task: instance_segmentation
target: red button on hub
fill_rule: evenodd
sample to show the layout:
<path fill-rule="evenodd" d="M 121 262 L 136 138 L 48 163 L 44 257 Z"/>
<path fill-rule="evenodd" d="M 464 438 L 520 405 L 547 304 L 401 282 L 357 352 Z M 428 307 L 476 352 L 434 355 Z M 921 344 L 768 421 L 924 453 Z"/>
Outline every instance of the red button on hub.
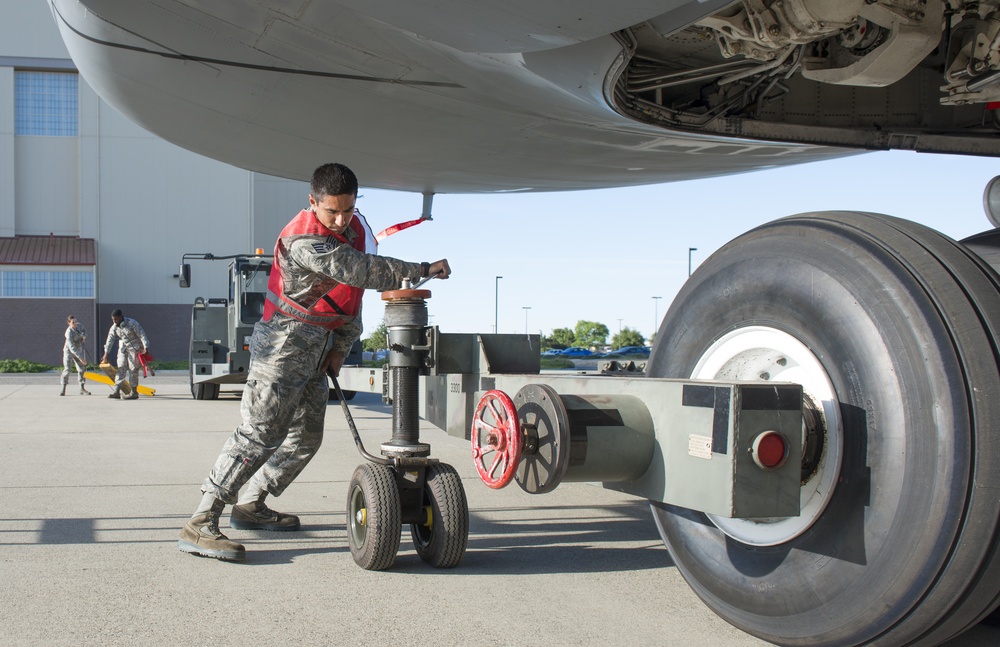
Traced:
<path fill-rule="evenodd" d="M 784 437 L 775 431 L 766 431 L 757 436 L 754 440 L 751 449 L 752 456 L 757 465 L 763 469 L 770 470 L 781 466 L 788 457 L 788 446 Z"/>

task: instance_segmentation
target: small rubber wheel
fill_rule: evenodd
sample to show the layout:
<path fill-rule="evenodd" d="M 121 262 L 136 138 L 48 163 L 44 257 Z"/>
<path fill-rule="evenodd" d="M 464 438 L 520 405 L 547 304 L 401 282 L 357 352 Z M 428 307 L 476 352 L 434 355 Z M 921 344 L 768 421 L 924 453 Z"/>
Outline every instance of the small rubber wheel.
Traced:
<path fill-rule="evenodd" d="M 450 568 L 456 566 L 463 557 L 467 545 L 469 524 L 468 506 L 461 479 L 454 467 L 446 463 L 427 467 L 425 485 L 423 493 L 423 508 L 426 515 L 424 524 L 411 524 L 411 534 L 416 551 L 425 562 L 436 568 Z"/>
<path fill-rule="evenodd" d="M 355 563 L 367 570 L 384 570 L 392 565 L 399 548 L 402 524 L 399 492 L 394 472 L 388 465 L 365 463 L 356 468 L 349 483 L 347 503 L 347 532 L 350 550 Z"/>
<path fill-rule="evenodd" d="M 220 388 L 219 384 L 205 383 L 199 383 L 195 384 L 192 380 L 191 389 L 193 398 L 197 400 L 213 400 L 218 399 Z"/>

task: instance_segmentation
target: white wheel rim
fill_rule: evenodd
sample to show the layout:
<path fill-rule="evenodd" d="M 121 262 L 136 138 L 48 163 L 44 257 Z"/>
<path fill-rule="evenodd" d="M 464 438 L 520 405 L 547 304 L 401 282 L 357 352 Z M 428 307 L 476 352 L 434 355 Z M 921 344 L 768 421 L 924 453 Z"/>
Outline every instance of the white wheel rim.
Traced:
<path fill-rule="evenodd" d="M 842 450 L 842 430 L 838 402 L 831 382 L 819 359 L 802 342 L 785 332 L 770 327 L 750 326 L 732 331 L 713 343 L 694 368 L 691 377 L 697 379 L 715 379 L 727 381 L 764 380 L 796 383 L 802 385 L 805 401 L 815 403 L 815 411 L 825 432 L 823 449 L 816 468 L 801 487 L 800 496 L 801 511 L 800 516 L 768 519 L 737 519 L 708 515 L 709 519 L 727 535 L 742 543 L 758 546 L 779 545 L 801 535 L 820 517 L 831 499 L 840 469 Z"/>

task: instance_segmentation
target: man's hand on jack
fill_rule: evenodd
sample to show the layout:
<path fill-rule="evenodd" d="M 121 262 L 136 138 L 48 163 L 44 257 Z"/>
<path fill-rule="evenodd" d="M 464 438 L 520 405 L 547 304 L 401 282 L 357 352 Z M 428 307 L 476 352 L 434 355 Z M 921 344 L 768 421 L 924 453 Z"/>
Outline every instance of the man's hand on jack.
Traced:
<path fill-rule="evenodd" d="M 333 350 L 330 350 L 325 357 L 321 366 L 321 373 L 326 374 L 332 373 L 334 377 L 339 376 L 339 372 L 345 360 L 345 356 L 344 355 Z"/>
<path fill-rule="evenodd" d="M 442 259 L 429 264 L 428 273 L 428 277 L 432 277 L 440 279 L 446 279 L 450 276 L 451 270 L 447 260 L 446 259 Z"/>

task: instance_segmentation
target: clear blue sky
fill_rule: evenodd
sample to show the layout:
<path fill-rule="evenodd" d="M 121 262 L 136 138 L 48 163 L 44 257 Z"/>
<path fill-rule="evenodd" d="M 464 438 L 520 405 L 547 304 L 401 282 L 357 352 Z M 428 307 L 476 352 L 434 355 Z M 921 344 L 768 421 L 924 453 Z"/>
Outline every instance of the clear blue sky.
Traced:
<path fill-rule="evenodd" d="M 1000 170 L 996 159 L 895 152 L 869 153 L 837 160 L 712 179 L 635 188 L 579 192 L 487 195 L 436 195 L 432 220 L 390 237 L 380 245 L 379 254 L 410 260 L 448 259 L 454 272 L 448 281 L 429 281 L 431 322 L 446 332 L 493 332 L 497 291 L 499 332 L 520 333 L 528 332 L 550 334 L 553 328 L 570 327 L 582 319 L 605 323 L 613 335 L 621 326 L 635 329 L 648 338 L 688 275 L 688 247 L 698 248 L 691 254 L 695 268 L 723 244 L 755 226 L 786 215 L 821 210 L 872 211 L 906 218 L 932 227 L 956 239 L 990 228 L 982 207 L 983 188 Z M 362 188 L 358 205 L 375 230 L 418 216 L 423 202 L 419 195 Z M 376 292 L 365 299 L 364 327 L 370 333 L 382 320 L 383 306 Z"/>

